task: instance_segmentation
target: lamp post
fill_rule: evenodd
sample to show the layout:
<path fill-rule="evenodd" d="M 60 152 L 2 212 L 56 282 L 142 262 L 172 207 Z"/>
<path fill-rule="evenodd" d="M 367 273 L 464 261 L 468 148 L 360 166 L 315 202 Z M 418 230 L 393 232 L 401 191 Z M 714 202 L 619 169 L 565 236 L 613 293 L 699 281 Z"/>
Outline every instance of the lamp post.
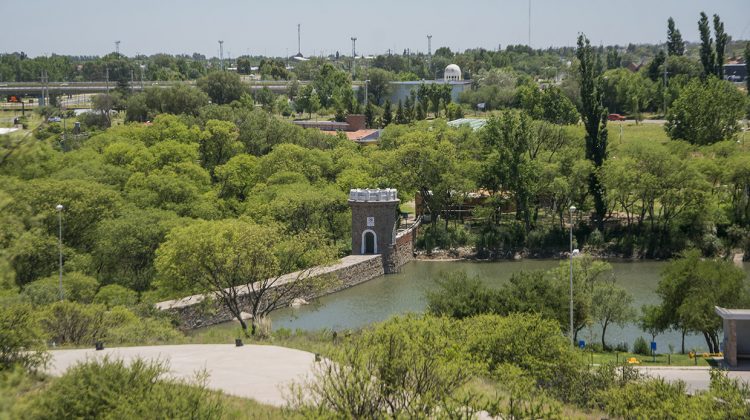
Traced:
<path fill-rule="evenodd" d="M 570 260 L 570 280 L 569 313 L 569 331 L 571 343 L 572 346 L 575 346 L 574 339 L 574 324 L 573 301 L 573 214 L 576 210 L 576 206 L 572 206 L 569 208 L 570 218 L 570 252 L 569 256 Z"/>
<path fill-rule="evenodd" d="M 59 294 L 60 300 L 64 300 L 64 294 L 62 282 L 63 269 L 62 260 L 62 212 L 65 207 L 61 204 L 57 204 L 56 209 L 58 214 L 59 228 L 59 240 L 58 244 L 59 256 Z"/>

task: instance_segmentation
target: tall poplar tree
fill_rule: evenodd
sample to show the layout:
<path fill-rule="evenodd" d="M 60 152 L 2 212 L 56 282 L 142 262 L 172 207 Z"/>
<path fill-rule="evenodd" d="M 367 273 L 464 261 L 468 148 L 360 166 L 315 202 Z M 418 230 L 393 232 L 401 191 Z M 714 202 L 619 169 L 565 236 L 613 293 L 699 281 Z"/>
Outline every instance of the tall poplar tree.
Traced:
<path fill-rule="evenodd" d="M 679 29 L 677 29 L 673 18 L 669 16 L 668 23 L 667 41 L 668 55 L 671 56 L 680 56 L 684 55 L 685 51 L 685 44 L 680 33 Z"/>
<path fill-rule="evenodd" d="M 703 72 L 704 78 L 715 73 L 715 66 L 716 58 L 713 46 L 713 40 L 711 36 L 708 18 L 704 11 L 700 13 L 701 18 L 698 23 L 701 41 L 700 56 L 704 71 Z"/>
<path fill-rule="evenodd" d="M 724 23 L 720 19 L 719 15 L 714 14 L 713 19 L 715 39 L 715 73 L 721 80 L 723 77 L 723 68 L 726 45 L 728 41 L 728 36 L 724 30 Z"/>
<path fill-rule="evenodd" d="M 744 55 L 747 75 L 746 80 L 747 93 L 750 95 L 750 42 L 747 42 L 745 48 Z"/>
<path fill-rule="evenodd" d="M 582 34 L 578 36 L 576 56 L 580 62 L 580 89 L 582 106 L 581 115 L 586 130 L 585 139 L 586 148 L 585 153 L 586 158 L 594 163 L 595 169 L 590 176 L 589 183 L 590 191 L 594 198 L 597 226 L 601 232 L 603 229 L 603 223 L 607 210 L 604 187 L 600 179 L 600 169 L 607 157 L 607 144 L 608 134 L 606 125 L 607 121 L 607 109 L 602 105 L 603 91 L 600 84 L 601 68 L 600 58 L 594 52 L 587 38 Z"/>

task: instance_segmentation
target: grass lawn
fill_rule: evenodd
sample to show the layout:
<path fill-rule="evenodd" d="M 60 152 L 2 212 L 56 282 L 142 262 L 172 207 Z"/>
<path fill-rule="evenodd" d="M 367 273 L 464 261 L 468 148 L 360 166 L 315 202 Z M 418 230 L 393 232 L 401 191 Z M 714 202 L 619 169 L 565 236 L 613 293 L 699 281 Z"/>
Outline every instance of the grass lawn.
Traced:
<path fill-rule="evenodd" d="M 641 363 L 637 366 L 700 366 L 707 367 L 712 365 L 707 361 L 713 359 L 704 359 L 701 355 L 696 359 L 692 359 L 686 354 L 658 354 L 654 357 L 650 356 L 637 355 L 632 353 L 617 353 L 613 352 L 599 353 L 593 353 L 585 351 L 580 354 L 587 362 L 596 364 L 613 363 L 621 363 L 630 358 L 635 358 Z"/>

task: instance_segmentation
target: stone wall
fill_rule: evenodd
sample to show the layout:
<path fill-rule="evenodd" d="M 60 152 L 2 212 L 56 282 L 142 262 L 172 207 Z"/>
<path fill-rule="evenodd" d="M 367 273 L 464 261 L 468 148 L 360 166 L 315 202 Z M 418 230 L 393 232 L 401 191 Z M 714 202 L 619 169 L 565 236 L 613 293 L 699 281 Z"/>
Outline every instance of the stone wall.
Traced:
<path fill-rule="evenodd" d="M 384 258 L 385 273 L 389 274 L 398 272 L 401 266 L 414 259 L 414 243 L 416 239 L 418 223 L 406 230 L 398 232 L 395 243 L 391 248 L 388 254 Z"/>
<path fill-rule="evenodd" d="M 308 278 L 323 276 L 332 276 L 330 287 L 323 289 L 302 297 L 306 300 L 311 300 L 364 282 L 384 274 L 384 265 L 381 255 L 352 255 L 342 259 L 335 265 L 324 267 L 317 267 L 305 272 L 291 273 L 281 277 L 276 283 L 280 285 L 301 277 Z M 156 304 L 157 309 L 170 312 L 178 323 L 180 329 L 188 330 L 221 323 L 235 319 L 218 298 L 216 294 L 211 295 L 195 295 L 180 299 L 161 302 Z M 240 301 L 242 306 L 248 307 L 250 294 L 245 290 L 240 292 Z M 292 302 L 284 302 L 288 304 Z"/>

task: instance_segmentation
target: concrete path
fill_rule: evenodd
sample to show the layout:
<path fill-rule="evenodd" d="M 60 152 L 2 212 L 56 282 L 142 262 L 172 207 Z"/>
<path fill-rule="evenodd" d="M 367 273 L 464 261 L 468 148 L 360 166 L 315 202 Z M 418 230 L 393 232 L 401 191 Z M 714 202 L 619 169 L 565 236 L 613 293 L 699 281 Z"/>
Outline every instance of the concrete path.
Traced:
<path fill-rule="evenodd" d="M 151 360 L 156 359 L 168 361 L 171 377 L 183 379 L 193 379 L 196 372 L 205 369 L 209 375 L 207 386 L 212 389 L 220 390 L 232 395 L 253 399 L 266 404 L 281 406 L 286 402 L 283 397 L 287 392 L 288 386 L 293 382 L 302 380 L 311 374 L 315 362 L 313 353 L 283 347 L 258 345 L 246 345 L 238 348 L 233 345 L 215 344 L 217 345 L 178 345 L 111 348 L 100 351 L 92 349 L 57 350 L 51 352 L 52 358 L 47 370 L 51 375 L 61 375 L 65 370 L 81 361 L 107 356 L 130 361 L 138 357 Z"/>
<path fill-rule="evenodd" d="M 699 391 L 708 390 L 710 385 L 710 368 L 706 367 L 689 367 L 691 366 L 673 367 L 664 366 L 660 367 L 638 367 L 639 371 L 647 375 L 654 377 L 660 377 L 671 382 L 681 380 L 685 382 L 687 386 L 687 392 L 692 393 Z M 750 384 L 750 371 L 729 371 L 727 375 L 731 378 L 737 378 L 745 382 Z"/>

